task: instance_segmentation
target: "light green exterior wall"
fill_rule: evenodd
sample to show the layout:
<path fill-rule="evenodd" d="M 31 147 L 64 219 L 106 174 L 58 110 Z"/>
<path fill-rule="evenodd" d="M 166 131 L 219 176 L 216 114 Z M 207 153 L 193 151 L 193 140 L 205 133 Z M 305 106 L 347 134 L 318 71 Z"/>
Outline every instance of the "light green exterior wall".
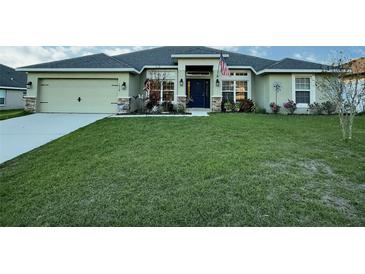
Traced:
<path fill-rule="evenodd" d="M 267 75 L 263 75 L 265 76 L 252 76 L 254 83 L 252 86 L 252 97 L 258 107 L 267 109 L 268 110 L 266 106 L 270 105 L 269 104 L 269 90 L 268 86 L 269 80 Z"/>
<path fill-rule="evenodd" d="M 212 97 L 216 96 L 217 97 L 221 97 L 222 95 L 221 90 L 221 86 L 217 87 L 215 83 L 217 76 L 218 67 L 219 61 L 216 57 L 211 59 L 179 59 L 178 62 L 178 83 L 182 78 L 184 82 L 183 86 L 178 85 L 178 96 L 185 96 L 186 94 L 186 66 L 211 66 L 213 67 L 213 71 L 211 76 L 210 77 L 210 96 Z M 221 77 L 219 72 L 218 77 L 218 78 L 221 84 Z"/>
<path fill-rule="evenodd" d="M 27 97 L 39 98 L 38 94 L 39 90 L 38 86 L 41 79 L 58 78 L 65 79 L 70 78 L 89 79 L 117 79 L 119 85 L 117 98 L 130 98 L 131 103 L 130 107 L 132 112 L 135 108 L 134 100 L 132 97 L 142 93 L 144 86 L 144 81 L 149 77 L 147 72 L 151 69 L 145 69 L 140 75 L 127 72 L 35 72 L 28 72 L 28 81 L 32 81 L 32 87 L 27 90 Z M 258 107 L 263 108 L 270 112 L 269 104 L 276 101 L 274 92 L 272 87 L 274 82 L 280 82 L 282 87 L 281 91 L 279 92 L 277 101 L 280 106 L 289 99 L 293 99 L 293 74 L 288 73 L 256 75 L 252 71 L 251 76 L 251 97 L 256 103 Z M 154 68 L 158 70 L 170 72 L 176 81 L 176 92 L 175 99 L 180 96 L 183 97 L 186 95 L 186 66 L 213 66 L 213 71 L 210 77 L 210 93 L 211 99 L 210 106 L 213 107 L 212 98 L 222 98 L 222 77 L 220 73 L 217 73 L 219 60 L 218 58 L 204 59 L 187 59 L 183 58 L 178 60 L 177 68 Z M 320 102 L 324 100 L 321 91 L 315 88 L 315 96 L 311 101 Z M 320 74 L 311 74 L 317 81 L 321 78 Z M 298 109 L 298 112 L 307 112 L 307 109 Z M 126 84 L 126 89 L 121 88 L 124 81 Z M 216 86 L 216 79 L 219 79 L 220 85 Z M 183 79 L 183 86 L 180 85 L 180 79 Z M 308 74 L 294 74 L 297 75 L 310 75 Z"/>
<path fill-rule="evenodd" d="M 137 96 L 140 92 L 140 75 L 137 75 L 129 74 L 129 86 L 128 91 L 129 89 L 130 105 L 130 111 L 132 112 L 136 110 L 137 108 L 137 106 L 135 96 Z"/>
<path fill-rule="evenodd" d="M 294 89 L 293 82 L 293 76 L 312 76 L 311 87 L 314 91 L 314 99 L 311 95 L 311 102 L 323 102 L 324 100 L 322 91 L 317 87 L 315 83 L 321 79 L 321 74 L 303 74 L 299 73 L 291 74 L 287 73 L 285 74 L 271 74 L 259 75 L 254 77 L 253 98 L 258 106 L 261 108 L 265 108 L 269 113 L 271 110 L 269 104 L 272 102 L 276 102 L 276 97 L 275 93 L 273 89 L 273 84 L 278 81 L 281 85 L 281 90 L 277 96 L 277 104 L 282 107 L 281 112 L 287 112 L 283 108 L 283 104 L 288 101 L 288 99 L 295 101 L 293 90 Z M 298 107 L 297 113 L 308 113 L 308 107 Z"/>

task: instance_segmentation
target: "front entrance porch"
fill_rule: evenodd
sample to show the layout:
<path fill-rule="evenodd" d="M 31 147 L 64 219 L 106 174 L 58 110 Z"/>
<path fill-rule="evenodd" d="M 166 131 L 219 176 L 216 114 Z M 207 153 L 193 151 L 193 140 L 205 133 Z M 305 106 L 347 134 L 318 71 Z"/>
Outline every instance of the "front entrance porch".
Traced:
<path fill-rule="evenodd" d="M 187 108 L 210 108 L 210 80 L 208 79 L 187 79 L 187 89 L 186 93 L 188 100 Z"/>
<path fill-rule="evenodd" d="M 190 109 L 194 108 L 207 109 L 211 109 L 211 84 L 213 73 L 213 65 L 186 65 L 185 69 L 186 89 L 185 87 L 186 103 L 186 107 Z"/>

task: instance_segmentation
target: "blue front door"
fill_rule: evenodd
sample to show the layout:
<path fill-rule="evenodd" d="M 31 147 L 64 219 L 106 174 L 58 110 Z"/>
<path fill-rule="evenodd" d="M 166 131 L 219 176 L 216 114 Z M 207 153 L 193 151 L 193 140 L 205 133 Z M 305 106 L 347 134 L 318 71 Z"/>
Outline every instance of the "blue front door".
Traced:
<path fill-rule="evenodd" d="M 190 98 L 188 105 L 189 108 L 209 108 L 210 106 L 210 101 L 209 80 L 199 79 L 188 79 L 187 82 L 187 95 L 188 99 Z"/>

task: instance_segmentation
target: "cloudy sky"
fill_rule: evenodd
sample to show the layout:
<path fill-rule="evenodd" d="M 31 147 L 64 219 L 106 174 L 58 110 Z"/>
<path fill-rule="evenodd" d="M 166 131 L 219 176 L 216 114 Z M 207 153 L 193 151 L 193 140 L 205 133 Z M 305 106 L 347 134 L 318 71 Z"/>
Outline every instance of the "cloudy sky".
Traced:
<path fill-rule="evenodd" d="M 0 63 L 13 67 L 17 67 L 44 62 L 59 60 L 102 52 L 111 55 L 115 55 L 153 47 L 133 46 L 117 46 L 111 47 L 99 46 L 93 47 L 87 46 L 83 47 L 77 46 L 66 46 L 22 47 L 18 46 L 10 47 L 0 47 Z M 345 55 L 351 58 L 355 58 L 365 56 L 365 46 L 361 47 L 322 47 L 310 46 L 312 47 L 300 46 L 270 47 L 263 46 L 214 46 L 217 48 L 257 56 L 277 60 L 288 57 L 310 61 L 314 62 L 327 63 L 336 55 L 336 52 L 343 51 Z"/>

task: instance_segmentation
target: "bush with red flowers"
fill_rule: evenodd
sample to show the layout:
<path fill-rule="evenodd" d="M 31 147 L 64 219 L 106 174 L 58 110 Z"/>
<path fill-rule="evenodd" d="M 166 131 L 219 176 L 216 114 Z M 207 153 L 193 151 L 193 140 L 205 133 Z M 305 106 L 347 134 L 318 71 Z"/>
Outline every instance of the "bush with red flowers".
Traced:
<path fill-rule="evenodd" d="M 295 111 L 297 107 L 296 108 L 296 103 L 292 100 L 291 101 L 289 98 L 287 102 L 283 104 L 284 108 L 287 110 L 289 114 L 294 114 Z"/>
<path fill-rule="evenodd" d="M 271 105 L 270 106 L 272 113 L 277 114 L 280 110 L 281 107 L 275 103 L 273 102 L 269 104 Z"/>

